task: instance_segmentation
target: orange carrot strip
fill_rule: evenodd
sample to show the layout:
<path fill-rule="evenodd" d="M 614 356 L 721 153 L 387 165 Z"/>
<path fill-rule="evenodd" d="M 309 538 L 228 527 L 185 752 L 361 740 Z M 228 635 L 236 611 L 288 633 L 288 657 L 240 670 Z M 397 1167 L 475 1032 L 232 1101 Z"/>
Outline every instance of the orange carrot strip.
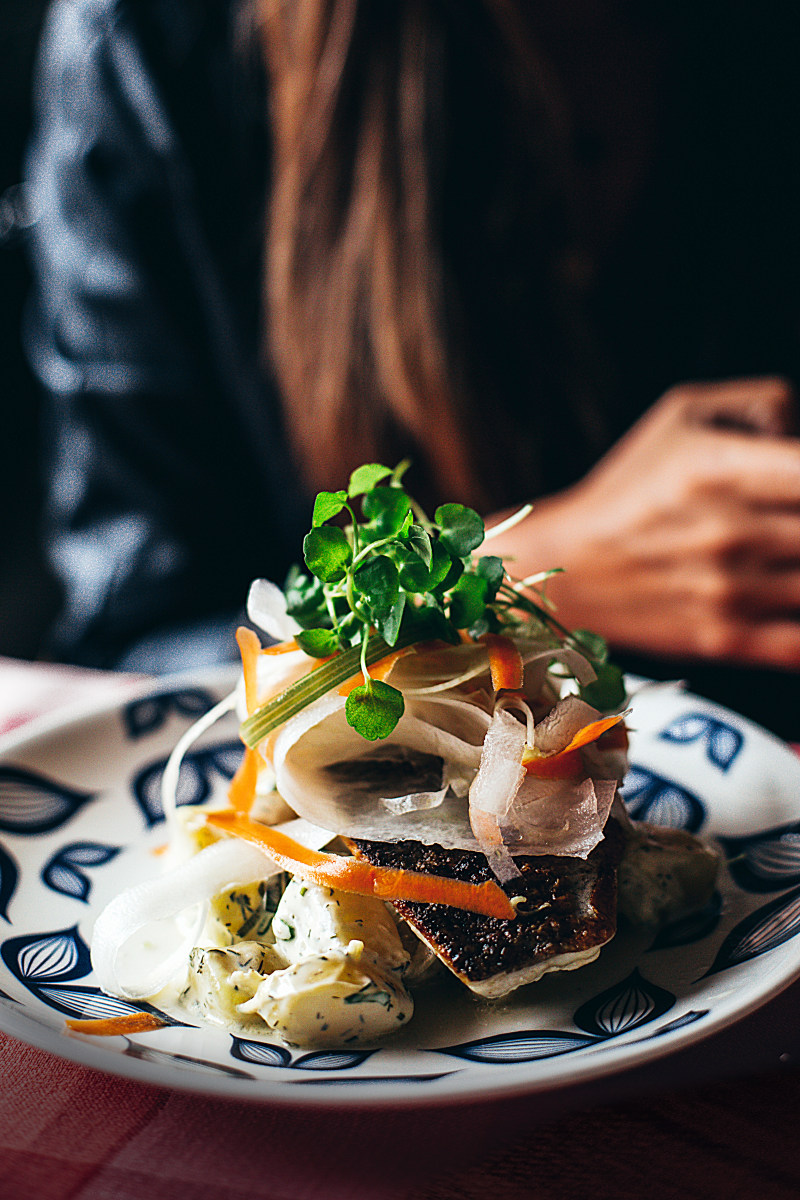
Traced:
<path fill-rule="evenodd" d="M 523 755 L 523 764 L 528 773 L 539 778 L 573 778 L 579 775 L 582 769 L 582 762 L 579 749 L 597 740 L 606 732 L 621 722 L 627 714 L 623 713 L 589 723 L 577 732 L 567 746 L 561 752 L 551 755 L 534 756 L 527 760 Z"/>
<path fill-rule="evenodd" d="M 565 749 L 565 752 L 585 746 L 597 740 L 603 733 L 617 725 L 625 718 L 626 712 L 601 719 L 590 723 L 579 730 Z"/>
<path fill-rule="evenodd" d="M 258 751 L 245 747 L 244 755 L 236 772 L 231 781 L 228 791 L 228 798 L 233 809 L 240 812 L 249 812 L 254 801 L 257 781 L 260 768 L 263 761 Z"/>
<path fill-rule="evenodd" d="M 496 693 L 501 690 L 518 690 L 522 688 L 524 668 L 520 651 L 512 640 L 507 636 L 494 634 L 485 634 L 479 640 L 487 647 L 492 686 Z"/>
<path fill-rule="evenodd" d="M 299 650 L 299 648 L 295 639 L 269 645 L 260 649 L 261 655 L 278 655 Z"/>
<path fill-rule="evenodd" d="M 523 764 L 527 773 L 537 778 L 566 779 L 576 779 L 583 773 L 584 765 L 579 750 L 575 749 L 569 752 L 563 751 L 557 754 L 532 759 L 528 761 L 523 760 Z"/>
<path fill-rule="evenodd" d="M 88 1019 L 66 1019 L 65 1023 L 69 1029 L 75 1032 L 103 1036 L 117 1036 L 152 1031 L 165 1027 L 168 1023 L 152 1013 L 140 1012 L 122 1016 L 108 1018 Z"/>
<path fill-rule="evenodd" d="M 257 660 L 261 650 L 261 643 L 255 632 L 243 626 L 236 629 L 236 640 L 241 654 L 245 689 L 245 701 L 248 715 L 252 714 L 257 706 Z"/>
<path fill-rule="evenodd" d="M 370 677 L 376 680 L 383 680 L 397 661 L 409 653 L 414 648 L 409 646 L 394 651 L 377 662 L 370 669 Z M 348 696 L 355 687 L 363 685 L 365 681 L 363 673 L 359 673 L 339 686 L 338 694 L 344 697 Z"/>
<path fill-rule="evenodd" d="M 222 812 L 206 815 L 207 824 L 258 845 L 282 868 L 320 886 L 337 888 L 343 891 L 390 900 L 401 900 L 444 904 L 500 919 L 513 919 L 517 913 L 501 888 L 493 881 L 477 884 L 413 871 L 378 867 L 360 859 L 308 849 L 281 832 L 253 821 L 241 815 Z"/>

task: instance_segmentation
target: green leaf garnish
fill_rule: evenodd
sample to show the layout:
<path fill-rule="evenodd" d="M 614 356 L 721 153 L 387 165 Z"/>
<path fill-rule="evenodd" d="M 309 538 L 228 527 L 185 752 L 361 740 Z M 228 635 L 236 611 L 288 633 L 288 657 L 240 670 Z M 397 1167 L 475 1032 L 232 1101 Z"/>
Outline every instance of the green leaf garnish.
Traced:
<path fill-rule="evenodd" d="M 319 628 L 315 628 L 299 632 L 294 636 L 298 646 L 309 656 L 317 658 L 326 658 L 339 651 L 339 637 L 333 630 Z"/>
<path fill-rule="evenodd" d="M 394 645 L 398 636 L 405 603 L 405 595 L 401 593 L 398 569 L 393 561 L 385 555 L 377 554 L 355 572 L 353 579 L 354 587 L 364 599 L 373 622 L 378 631 L 389 645 Z"/>
<path fill-rule="evenodd" d="M 579 693 L 581 698 L 602 712 L 610 712 L 618 710 L 624 704 L 626 697 L 626 690 L 622 671 L 615 665 L 607 662 L 596 665 L 597 679 L 579 688 Z"/>
<path fill-rule="evenodd" d="M 472 509 L 459 504 L 445 504 L 436 509 L 434 516 L 440 532 L 439 537 L 445 548 L 455 557 L 465 558 L 483 542 L 485 533 L 484 523 L 481 517 Z"/>
<path fill-rule="evenodd" d="M 403 489 L 399 487 L 378 485 L 365 494 L 362 504 L 364 515 L 373 522 L 381 536 L 389 536 L 398 533 L 403 527 L 411 511 L 411 501 Z"/>
<path fill-rule="evenodd" d="M 406 595 L 401 592 L 389 609 L 383 609 L 375 615 L 375 624 L 378 631 L 387 643 L 391 646 L 395 645 L 398 637 L 406 604 Z"/>
<path fill-rule="evenodd" d="M 572 631 L 569 639 L 575 647 L 589 658 L 595 666 L 606 662 L 608 658 L 608 646 L 603 637 L 586 629 L 577 629 Z"/>
<path fill-rule="evenodd" d="M 396 552 L 399 569 L 401 586 L 407 591 L 413 593 L 433 593 L 443 584 L 453 568 L 453 559 L 439 541 L 434 541 L 432 547 L 430 568 L 426 568 L 422 559 L 403 545 Z M 464 567 L 459 560 L 454 575 L 454 580 Z"/>
<path fill-rule="evenodd" d="M 430 590 L 443 597 L 447 592 L 453 588 L 464 573 L 464 561 L 457 557 L 450 560 L 445 573 L 440 583 Z"/>
<path fill-rule="evenodd" d="M 501 558 L 497 556 L 483 556 L 478 560 L 477 573 L 486 580 L 488 590 L 487 597 L 493 600 L 503 581 L 505 574 L 504 564 Z"/>
<path fill-rule="evenodd" d="M 289 570 L 284 588 L 284 593 L 287 605 L 287 613 L 291 616 L 304 628 L 311 628 L 318 624 L 318 614 L 326 608 L 322 581 L 300 571 L 299 567 L 295 566 Z"/>
<path fill-rule="evenodd" d="M 406 535 L 406 543 L 410 548 L 422 561 L 426 568 L 431 568 L 433 554 L 431 538 L 427 531 L 420 524 L 411 524 Z"/>
<path fill-rule="evenodd" d="M 484 614 L 488 587 L 486 579 L 474 573 L 464 573 L 452 590 L 450 597 L 450 618 L 457 629 L 467 628 L 479 621 Z"/>
<path fill-rule="evenodd" d="M 303 548 L 305 561 L 310 571 L 319 579 L 326 583 L 342 579 L 353 558 L 352 549 L 344 531 L 336 526 L 322 526 L 311 530 L 304 539 Z"/>
<path fill-rule="evenodd" d="M 422 593 L 432 590 L 430 583 L 431 573 L 429 569 L 418 555 L 400 544 L 394 551 L 394 558 L 398 568 L 398 575 L 400 586 L 408 593 Z"/>
<path fill-rule="evenodd" d="M 398 570 L 393 561 L 385 555 L 377 553 L 356 570 L 353 576 L 353 585 L 367 602 L 373 615 L 385 607 L 391 607 L 397 599 L 400 587 Z"/>
<path fill-rule="evenodd" d="M 361 465 L 353 471 L 350 477 L 348 489 L 348 494 L 352 498 L 372 490 L 378 482 L 393 474 L 392 470 L 380 464 L 373 464 Z"/>
<path fill-rule="evenodd" d="M 401 692 L 385 682 L 368 678 L 364 685 L 355 687 L 349 694 L 346 701 L 345 713 L 348 724 L 366 739 L 372 741 L 387 737 L 393 731 L 404 712 L 404 700 Z"/>
<path fill-rule="evenodd" d="M 344 490 L 335 492 L 320 492 L 315 499 L 312 522 L 314 528 L 320 526 L 343 511 L 347 503 L 348 495 Z"/>

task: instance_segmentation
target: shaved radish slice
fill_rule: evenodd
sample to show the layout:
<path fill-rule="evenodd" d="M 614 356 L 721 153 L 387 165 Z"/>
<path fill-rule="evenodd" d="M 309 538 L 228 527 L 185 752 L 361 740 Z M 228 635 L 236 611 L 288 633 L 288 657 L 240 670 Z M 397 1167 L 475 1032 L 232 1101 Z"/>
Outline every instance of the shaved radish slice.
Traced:
<path fill-rule="evenodd" d="M 580 730 L 599 719 L 601 715 L 598 710 L 576 696 L 568 696 L 558 702 L 536 726 L 533 744 L 536 750 L 545 755 L 554 755 L 564 750 Z"/>
<path fill-rule="evenodd" d="M 287 612 L 287 603 L 283 592 L 271 581 L 264 579 L 257 579 L 250 586 L 247 602 L 247 611 L 250 621 L 279 643 L 293 638 L 301 627 Z"/>
<path fill-rule="evenodd" d="M 524 717 L 526 725 L 526 745 L 532 745 L 534 737 L 534 717 L 529 705 L 521 696 L 513 694 L 506 694 L 499 697 L 495 706 L 495 711 L 504 710 L 518 713 Z"/>
<path fill-rule="evenodd" d="M 501 705 L 497 707 L 485 739 L 480 768 L 470 790 L 469 809 L 471 828 L 496 877 L 503 883 L 520 873 L 513 862 L 513 854 L 552 855 L 586 858 L 601 839 L 616 791 L 617 778 L 592 778 L 586 768 L 574 779 L 531 777 L 521 764 L 526 743 L 526 727 Z M 559 702 L 535 729 L 535 746 L 554 757 L 566 749 L 578 732 L 598 717 L 597 710 L 574 696 Z"/>
<path fill-rule="evenodd" d="M 504 883 L 521 876 L 521 872 L 515 863 L 513 857 L 504 840 L 499 819 L 496 814 L 474 809 L 471 813 L 472 826 L 481 848 L 486 857 L 488 865 L 499 882 Z"/>
<path fill-rule="evenodd" d="M 444 787 L 437 791 L 428 791 L 413 793 L 408 795 L 395 797 L 382 797 L 381 802 L 389 811 L 396 815 L 400 815 L 404 813 L 415 812 L 437 808 L 441 805 L 447 792 L 448 788 Z"/>
<path fill-rule="evenodd" d="M 484 743 L 480 767 L 470 790 L 470 809 L 500 815 L 506 813 L 525 777 L 522 759 L 526 738 L 526 727 L 506 710 L 498 709 L 492 719 Z"/>
<path fill-rule="evenodd" d="M 516 796 L 512 807 L 501 825 L 504 841 L 513 848 L 514 853 L 529 855 L 558 855 L 585 859 L 603 837 L 603 830 L 609 815 L 616 791 L 616 781 L 586 778 L 578 782 L 535 779 L 527 776 Z"/>
<path fill-rule="evenodd" d="M 277 789 L 296 813 L 329 829 L 352 837 L 383 841 L 411 839 L 452 848 L 476 848 L 462 797 L 479 767 L 484 737 L 491 718 L 482 707 L 451 695 L 407 699 L 405 711 L 394 731 L 375 748 L 346 724 L 345 699 L 335 694 L 324 697 L 287 722 L 274 743 L 273 758 Z M 441 759 L 440 776 L 432 785 L 409 787 L 407 792 L 393 791 L 393 778 L 401 785 L 408 776 L 408 762 L 421 757 L 431 771 L 436 766 L 429 759 Z M 413 802 L 401 812 L 391 812 L 383 802 L 387 796 L 395 800 L 423 791 L 438 792 L 452 785 L 434 811 Z"/>
<path fill-rule="evenodd" d="M 391 679 L 392 685 L 398 687 L 405 696 L 424 695 L 453 690 L 479 675 L 488 674 L 488 653 L 486 647 L 478 643 L 466 643 L 454 646 L 443 645 L 424 650 L 417 648 L 417 652 L 407 656 L 396 664 Z"/>
<path fill-rule="evenodd" d="M 506 846 L 501 831 L 500 820 L 512 803 L 526 775 L 521 763 L 526 737 L 526 728 L 504 708 L 497 708 L 485 738 L 480 767 L 469 793 L 469 817 L 472 830 L 496 877 L 503 883 L 520 874 Z"/>

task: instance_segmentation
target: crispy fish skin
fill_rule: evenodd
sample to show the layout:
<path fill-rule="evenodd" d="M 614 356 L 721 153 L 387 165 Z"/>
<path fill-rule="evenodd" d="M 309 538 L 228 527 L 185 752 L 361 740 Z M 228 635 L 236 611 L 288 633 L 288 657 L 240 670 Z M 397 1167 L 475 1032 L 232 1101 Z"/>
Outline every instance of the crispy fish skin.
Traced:
<path fill-rule="evenodd" d="M 496 999 L 552 970 L 574 969 L 594 959 L 616 932 L 618 869 L 626 838 L 618 823 L 611 817 L 605 826 L 604 837 L 586 859 L 551 856 L 520 856 L 514 858 L 522 876 L 502 885 L 509 896 L 523 896 L 516 920 L 490 918 L 445 905 L 414 902 L 396 902 L 394 906 L 415 932 L 465 984 L 480 995 Z M 376 865 L 427 872 L 479 883 L 493 878 L 484 855 L 477 852 L 452 850 L 410 841 L 388 843 L 349 839 L 353 853 Z"/>

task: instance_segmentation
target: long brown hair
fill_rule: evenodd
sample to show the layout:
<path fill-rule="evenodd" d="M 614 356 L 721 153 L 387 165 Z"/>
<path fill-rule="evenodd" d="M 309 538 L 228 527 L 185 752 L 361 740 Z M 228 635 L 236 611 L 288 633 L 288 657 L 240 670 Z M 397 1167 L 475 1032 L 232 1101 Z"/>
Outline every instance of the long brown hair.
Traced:
<path fill-rule="evenodd" d="M 556 367 L 564 347 L 562 267 L 567 245 L 564 123 L 555 88 L 522 14 L 526 6 L 507 0 L 260 0 L 259 11 L 270 86 L 270 118 L 274 147 L 265 272 L 269 351 L 283 393 L 289 437 L 306 481 L 313 488 L 338 486 L 358 462 L 412 456 L 429 495 L 457 497 L 481 506 L 511 501 L 537 484 L 549 427 L 558 425 L 564 390 Z M 538 441 L 519 432 L 535 423 L 542 436 Z"/>

